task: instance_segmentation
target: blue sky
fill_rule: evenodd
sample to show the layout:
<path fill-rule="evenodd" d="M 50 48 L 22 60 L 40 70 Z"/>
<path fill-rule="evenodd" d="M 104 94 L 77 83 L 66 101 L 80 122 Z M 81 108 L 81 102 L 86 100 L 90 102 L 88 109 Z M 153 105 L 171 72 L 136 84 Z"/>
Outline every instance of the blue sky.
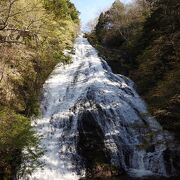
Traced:
<path fill-rule="evenodd" d="M 82 14 L 80 15 L 83 27 L 88 21 L 89 21 L 94 18 L 98 16 L 98 12 L 99 12 L 109 7 L 110 7 L 110 5 L 115 1 L 113 0 L 71 0 L 71 3 L 72 1 L 80 12 Z M 130 2 L 132 0 L 121 0 L 121 2 L 126 3 Z"/>

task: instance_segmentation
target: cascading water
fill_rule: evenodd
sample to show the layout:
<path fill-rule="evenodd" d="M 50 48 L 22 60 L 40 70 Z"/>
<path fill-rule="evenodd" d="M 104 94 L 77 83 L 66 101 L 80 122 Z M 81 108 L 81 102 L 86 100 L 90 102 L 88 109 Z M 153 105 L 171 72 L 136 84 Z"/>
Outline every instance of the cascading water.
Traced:
<path fill-rule="evenodd" d="M 42 103 L 42 119 L 36 120 L 35 127 L 37 132 L 43 136 L 41 142 L 42 146 L 46 149 L 45 154 L 42 159 L 45 163 L 44 169 L 37 169 L 29 179 L 36 180 L 74 180 L 78 179 L 85 173 L 87 164 L 91 157 L 86 157 L 86 150 L 92 150 L 91 145 L 98 149 L 101 146 L 110 163 L 111 164 L 125 171 L 131 175 L 142 175 L 153 174 L 157 175 L 168 176 L 174 173 L 171 157 L 165 158 L 168 150 L 167 142 L 172 138 L 167 132 L 163 132 L 161 127 L 148 113 L 145 104 L 134 89 L 134 85 L 132 81 L 121 75 L 113 74 L 110 68 L 105 61 L 98 57 L 96 50 L 89 44 L 87 40 L 80 35 L 75 42 L 75 53 L 72 57 L 73 63 L 66 65 L 59 64 L 55 69 L 44 85 L 44 93 Z"/>

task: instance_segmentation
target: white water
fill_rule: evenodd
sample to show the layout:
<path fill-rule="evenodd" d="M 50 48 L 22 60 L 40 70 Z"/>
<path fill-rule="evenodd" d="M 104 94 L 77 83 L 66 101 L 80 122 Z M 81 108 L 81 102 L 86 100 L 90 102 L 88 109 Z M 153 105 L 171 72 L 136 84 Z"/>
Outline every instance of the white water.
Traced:
<path fill-rule="evenodd" d="M 153 118 L 148 115 L 145 104 L 134 89 L 134 85 L 132 81 L 123 76 L 113 74 L 106 62 L 99 58 L 95 49 L 80 35 L 75 42 L 75 54 L 72 55 L 73 63 L 66 65 L 59 64 L 55 69 L 44 85 L 44 93 L 42 103 L 42 119 L 37 120 L 35 127 L 38 133 L 43 135 L 41 143 L 46 150 L 45 154 L 42 159 L 46 164 L 43 170 L 38 168 L 29 179 L 36 180 L 75 180 L 84 174 L 84 167 L 81 157 L 77 154 L 78 128 L 78 120 L 83 111 L 91 112 L 95 120 L 103 132 L 105 137 L 104 142 L 106 147 L 111 153 L 111 163 L 126 170 L 130 175 L 137 176 L 153 174 L 166 176 L 169 174 L 166 169 L 163 153 L 167 148 L 165 140 L 171 137 L 166 133 L 162 133 L 162 128 Z M 144 150 L 145 143 L 154 150 Z"/>

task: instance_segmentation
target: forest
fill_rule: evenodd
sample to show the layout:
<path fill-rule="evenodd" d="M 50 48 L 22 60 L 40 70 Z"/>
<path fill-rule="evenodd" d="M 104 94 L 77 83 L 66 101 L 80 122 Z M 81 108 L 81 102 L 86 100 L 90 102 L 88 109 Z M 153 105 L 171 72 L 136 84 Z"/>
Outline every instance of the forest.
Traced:
<path fill-rule="evenodd" d="M 0 179 L 8 179 L 19 178 L 25 174 L 29 174 L 34 170 L 36 166 L 42 166 L 38 159 L 43 154 L 43 150 L 38 145 L 39 138 L 35 133 L 31 126 L 31 119 L 39 114 L 39 107 L 40 93 L 44 82 L 54 67 L 59 62 L 66 63 L 70 63 L 70 57 L 65 57 L 63 53 L 64 49 L 71 49 L 74 39 L 76 36 L 79 29 L 79 12 L 76 10 L 74 5 L 68 0 L 58 0 L 54 1 L 48 0 L 1 0 L 0 3 L 0 158 Z"/>
<path fill-rule="evenodd" d="M 98 49 L 99 55 L 105 59 L 111 67 L 115 73 L 123 74 L 135 81 L 137 90 L 147 103 L 150 111 L 153 115 L 161 124 L 164 128 L 176 134 L 178 142 L 180 139 L 180 114 L 179 110 L 180 106 L 180 63 L 179 59 L 180 55 L 180 2 L 177 0 L 137 0 L 129 5 L 123 5 L 119 0 L 115 1 L 110 9 L 101 13 L 91 33 L 87 33 L 86 35 L 93 46 Z"/>

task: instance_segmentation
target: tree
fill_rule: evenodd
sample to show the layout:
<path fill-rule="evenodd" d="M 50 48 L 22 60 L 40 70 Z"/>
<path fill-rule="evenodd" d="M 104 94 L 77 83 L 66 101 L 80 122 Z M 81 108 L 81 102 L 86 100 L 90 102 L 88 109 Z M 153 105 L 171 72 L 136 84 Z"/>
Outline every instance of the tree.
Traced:
<path fill-rule="evenodd" d="M 45 8 L 51 12 L 52 11 L 53 11 L 55 15 L 60 17 L 63 18 L 68 16 L 69 15 L 68 10 L 69 10 L 68 8 L 67 1 L 65 0 L 56 0 L 52 1 L 48 0 L 45 0 Z"/>
<path fill-rule="evenodd" d="M 86 28 L 90 31 L 93 31 L 96 26 L 98 22 L 98 17 L 97 17 L 93 19 L 88 22 L 86 26 L 88 27 Z"/>
<path fill-rule="evenodd" d="M 38 145 L 38 136 L 36 136 L 31 126 L 30 121 L 26 118 L 20 115 L 18 115 L 13 111 L 9 109 L 4 109 L 0 111 L 0 157 L 1 155 L 0 164 L 0 177 L 5 179 L 6 178 L 12 178 L 12 176 L 16 176 L 17 170 L 22 177 L 25 173 L 29 173 L 33 171 L 36 166 L 40 166 L 43 164 L 37 159 L 42 156 L 43 152 L 41 148 Z M 21 163 L 23 165 L 17 165 Z M 3 173 L 4 175 L 1 174 Z"/>
<path fill-rule="evenodd" d="M 68 18 L 66 19 L 70 18 L 74 21 L 77 21 L 79 18 L 79 13 L 76 9 L 73 3 L 72 3 L 68 0 L 53 0 L 55 1 L 48 0 L 44 0 L 45 4 L 45 8 L 49 11 L 54 13 L 56 17 L 63 18 Z"/>
<path fill-rule="evenodd" d="M 131 45 L 133 40 L 136 35 L 137 38 L 141 32 L 143 25 L 142 25 L 145 19 L 147 13 L 144 13 L 148 10 L 146 8 L 146 10 L 140 5 L 142 0 L 136 1 L 135 3 L 126 6 L 123 4 L 118 0 L 116 0 L 108 11 L 103 14 L 99 15 L 99 20 L 96 27 L 95 28 L 96 34 L 98 38 L 99 41 L 114 47 L 120 46 L 125 43 Z"/>
<path fill-rule="evenodd" d="M 5 1 L 7 0 L 2 0 L 0 3 L 0 30 L 2 30 L 6 28 L 8 24 L 9 19 L 15 14 L 12 13 L 14 6 L 14 4 L 18 1 L 16 0 L 9 0 Z"/>
<path fill-rule="evenodd" d="M 67 0 L 1 0 L 0 3 L 0 84 L 0 167 L 0 179 L 6 177 L 14 178 L 18 171 L 18 175 L 22 176 L 26 173 L 30 173 L 35 167 L 40 165 L 38 159 L 42 153 L 38 146 L 38 138 L 32 128 L 29 117 L 39 114 L 39 99 L 43 83 L 58 62 L 69 63 L 70 59 L 64 56 L 63 52 L 65 48 L 71 48 L 79 26 L 79 22 L 78 13 L 73 5 Z"/>

